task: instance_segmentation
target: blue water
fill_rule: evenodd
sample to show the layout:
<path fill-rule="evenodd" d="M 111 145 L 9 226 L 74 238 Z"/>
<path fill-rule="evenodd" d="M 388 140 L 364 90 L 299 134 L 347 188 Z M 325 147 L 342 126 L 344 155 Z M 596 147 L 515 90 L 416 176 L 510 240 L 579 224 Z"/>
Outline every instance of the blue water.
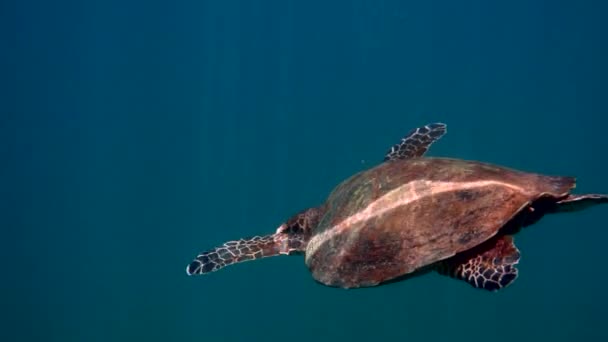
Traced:
<path fill-rule="evenodd" d="M 185 267 L 198 252 L 230 239 L 273 232 L 280 223 L 299 210 L 320 203 L 340 180 L 379 162 L 388 148 L 413 127 L 436 121 L 448 123 L 448 134 L 429 151 L 429 155 L 481 160 L 535 172 L 577 176 L 579 192 L 607 192 L 606 165 L 608 110 L 608 26 L 605 1 L 515 1 L 493 4 L 483 1 L 428 1 L 415 4 L 402 1 L 165 1 L 58 2 L 28 1 L 3 2 L 0 6 L 1 49 L 0 120 L 2 261 L 0 341 L 472 341 L 596 341 L 607 340 L 606 253 L 608 207 L 596 207 L 580 213 L 547 217 L 515 238 L 522 253 L 519 279 L 499 294 L 474 289 L 465 283 L 432 274 L 379 288 L 349 291 L 324 287 L 313 281 L 301 257 L 280 257 L 236 265 L 204 277 L 187 277 Z"/>

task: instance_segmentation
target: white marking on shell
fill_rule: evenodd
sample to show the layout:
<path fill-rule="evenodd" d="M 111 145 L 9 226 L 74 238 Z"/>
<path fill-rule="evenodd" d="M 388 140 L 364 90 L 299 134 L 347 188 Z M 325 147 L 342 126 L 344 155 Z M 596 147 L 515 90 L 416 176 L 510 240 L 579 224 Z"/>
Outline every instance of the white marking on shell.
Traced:
<path fill-rule="evenodd" d="M 490 186 L 504 186 L 519 191 L 523 191 L 522 188 L 515 185 L 494 180 L 490 180 L 471 182 L 449 182 L 420 180 L 416 180 L 403 185 L 388 192 L 383 196 L 370 203 L 366 208 L 345 219 L 335 226 L 326 230 L 320 234 L 313 236 L 308 244 L 306 252 L 306 258 L 315 254 L 320 247 L 335 236 L 350 228 L 355 227 L 360 223 L 364 222 L 373 217 L 380 216 L 396 208 L 410 203 L 422 198 L 460 189 L 475 189 Z M 421 195 L 414 190 L 421 188 L 429 190 Z"/>

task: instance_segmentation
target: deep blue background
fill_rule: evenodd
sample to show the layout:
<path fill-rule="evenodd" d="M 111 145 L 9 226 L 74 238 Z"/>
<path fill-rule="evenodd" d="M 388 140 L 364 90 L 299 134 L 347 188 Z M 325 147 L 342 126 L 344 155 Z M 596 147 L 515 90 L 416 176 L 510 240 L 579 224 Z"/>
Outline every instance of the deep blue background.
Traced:
<path fill-rule="evenodd" d="M 271 232 L 295 211 L 320 203 L 337 182 L 380 161 L 387 149 L 412 128 L 435 120 L 448 123 L 449 133 L 429 154 L 488 161 L 531 171 L 578 176 L 580 192 L 606 192 L 608 41 L 607 2 L 597 1 L 513 1 L 489 4 L 485 1 L 325 1 L 33 1 L 0 3 L 0 118 L 2 259 L 0 340 L 7 341 L 371 341 L 450 341 L 608 340 L 606 305 L 606 207 L 547 218 L 516 237 L 522 253 L 519 279 L 504 292 L 491 294 L 434 274 L 380 288 L 350 291 L 322 287 L 312 280 L 301 257 L 284 257 L 237 265 L 207 277 L 187 278 L 184 267 L 198 252 L 229 239 Z"/>

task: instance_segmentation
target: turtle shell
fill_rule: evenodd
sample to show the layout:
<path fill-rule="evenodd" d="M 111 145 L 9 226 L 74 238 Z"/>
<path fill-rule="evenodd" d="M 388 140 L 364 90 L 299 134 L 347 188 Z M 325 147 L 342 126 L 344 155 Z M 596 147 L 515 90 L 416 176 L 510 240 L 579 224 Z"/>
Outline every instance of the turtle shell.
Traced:
<path fill-rule="evenodd" d="M 343 182 L 334 189 L 325 202 L 326 213 L 314 231 L 306 250 L 306 263 L 315 279 L 326 285 L 346 288 L 372 286 L 415 272 L 474 247 L 493 237 L 520 212 L 542 196 L 557 197 L 566 196 L 576 181 L 570 177 L 556 177 L 524 172 L 479 162 L 444 158 L 428 158 L 424 157 L 387 162 L 353 176 Z"/>

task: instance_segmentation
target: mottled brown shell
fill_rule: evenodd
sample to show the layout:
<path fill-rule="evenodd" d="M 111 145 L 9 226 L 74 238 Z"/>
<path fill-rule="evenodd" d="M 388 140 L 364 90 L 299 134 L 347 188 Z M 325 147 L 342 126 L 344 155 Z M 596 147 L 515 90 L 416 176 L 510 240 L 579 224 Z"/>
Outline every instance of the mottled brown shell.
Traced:
<path fill-rule="evenodd" d="M 372 286 L 413 272 L 476 246 L 492 237 L 519 212 L 541 196 L 564 197 L 574 185 L 574 179 L 570 177 L 555 177 L 523 172 L 478 162 L 441 158 L 414 158 L 383 163 L 374 168 L 355 175 L 337 186 L 325 202 L 326 213 L 315 230 L 306 250 L 306 263 L 316 280 L 329 286 L 352 287 Z"/>

